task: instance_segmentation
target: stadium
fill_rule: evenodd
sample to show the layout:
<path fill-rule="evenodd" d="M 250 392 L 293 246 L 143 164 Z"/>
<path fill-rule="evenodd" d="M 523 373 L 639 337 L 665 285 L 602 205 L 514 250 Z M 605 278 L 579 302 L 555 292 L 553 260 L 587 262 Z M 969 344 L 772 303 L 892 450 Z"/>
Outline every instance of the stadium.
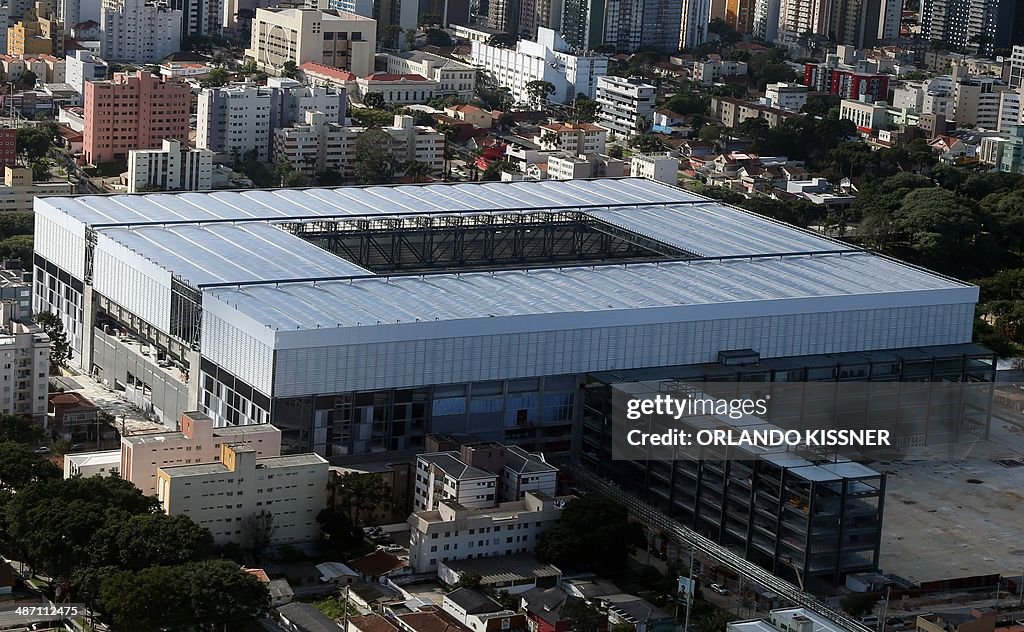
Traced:
<path fill-rule="evenodd" d="M 945 357 L 943 380 L 986 366 L 986 351 L 970 344 L 977 287 L 668 186 L 636 178 L 535 182 L 442 184 L 37 198 L 33 308 L 61 315 L 78 365 L 174 428 L 180 411 L 202 409 L 220 425 L 270 422 L 281 428 L 286 450 L 338 455 L 420 449 L 428 433 L 468 434 L 556 454 L 571 452 L 583 410 L 583 386 L 680 372 L 707 376 L 746 354 L 782 377 L 801 367 L 830 366 L 829 380 L 844 363 L 884 362 L 891 377 L 912 365 L 928 380 Z"/>

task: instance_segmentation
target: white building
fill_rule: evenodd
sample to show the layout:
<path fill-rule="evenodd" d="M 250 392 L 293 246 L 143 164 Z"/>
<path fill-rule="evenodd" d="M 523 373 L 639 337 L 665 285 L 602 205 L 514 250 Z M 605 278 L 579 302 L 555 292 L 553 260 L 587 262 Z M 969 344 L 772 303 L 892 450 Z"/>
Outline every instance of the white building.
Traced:
<path fill-rule="evenodd" d="M 794 83 L 779 82 L 766 85 L 765 105 L 790 111 L 799 112 L 806 102 L 808 90 L 807 86 Z"/>
<path fill-rule="evenodd" d="M 195 411 L 182 412 L 179 431 L 125 435 L 121 436 L 121 448 L 118 452 L 122 478 L 131 482 L 146 495 L 157 495 L 157 469 L 164 467 L 203 463 L 212 464 L 220 461 L 222 445 L 244 443 L 255 449 L 257 458 L 279 456 L 281 447 L 281 433 L 275 426 L 266 423 L 244 426 L 231 426 L 214 428 L 213 421 L 208 415 Z"/>
<path fill-rule="evenodd" d="M 427 432 L 483 434 L 496 441 L 526 443 L 545 454 L 568 452 L 579 417 L 581 384 L 594 372 L 665 366 L 715 364 L 722 350 L 755 349 L 762 360 L 826 354 L 888 353 L 970 343 L 979 288 L 865 251 L 835 253 L 837 243 L 658 182 L 632 178 L 594 181 L 434 184 L 120 196 L 41 197 L 35 200 L 33 311 L 52 311 L 61 317 L 72 351 L 70 362 L 121 390 L 130 382 L 146 409 L 172 425 L 182 410 L 202 410 L 220 427 L 267 423 L 272 409 L 287 451 L 311 450 L 328 455 L 423 449 Z M 298 235 L 315 238 L 323 217 L 353 230 L 359 226 L 339 217 L 339 208 L 363 220 L 383 215 L 396 225 L 424 225 L 429 217 L 457 215 L 469 230 L 486 230 L 501 247 L 511 247 L 509 228 L 493 220 L 498 209 L 530 214 L 530 222 L 549 221 L 551 207 L 572 208 L 574 215 L 659 242 L 659 248 L 702 254 L 700 261 L 594 263 L 604 250 L 587 250 L 589 266 L 565 266 L 566 259 L 528 258 L 533 269 L 489 268 L 475 257 L 429 259 L 398 242 L 400 260 L 390 258 L 390 242 L 372 255 L 323 249 Z M 378 276 L 370 269 L 413 264 L 435 268 L 430 275 Z M 125 347 L 108 330 L 128 332 L 146 343 L 147 356 Z M 389 407 L 389 424 L 375 422 L 380 407 Z M 700 345 L 665 345 L 665 340 L 703 340 Z M 159 363 L 181 366 L 173 375 Z"/>
<path fill-rule="evenodd" d="M 94 476 L 107 476 L 120 475 L 121 451 L 111 450 L 110 451 L 86 452 L 64 455 L 64 478 L 68 479 L 77 476 L 88 478 Z"/>
<path fill-rule="evenodd" d="M 45 419 L 48 405 L 47 395 L 50 360 L 50 338 L 37 327 L 9 320 L 0 333 L 0 375 L 5 386 L 0 395 L 0 414 L 25 416 L 38 420 Z"/>
<path fill-rule="evenodd" d="M 197 524 L 210 530 L 217 545 L 233 542 L 243 544 L 247 541 L 250 520 L 265 512 L 271 514 L 273 527 L 269 535 L 269 545 L 298 544 L 317 540 L 321 531 L 315 516 L 327 505 L 328 462 L 316 454 L 301 454 L 260 458 L 253 446 L 243 443 L 226 443 L 221 446 L 219 462 L 161 467 L 157 472 L 158 499 L 164 512 L 170 515 L 186 515 Z"/>
<path fill-rule="evenodd" d="M 334 10 L 287 8 L 259 8 L 253 21 L 250 47 L 245 52 L 245 58 L 255 60 L 261 69 L 271 74 L 280 74 L 285 62 L 291 61 L 298 65 L 311 61 L 346 70 L 362 77 L 373 72 L 377 25 L 375 20 L 351 13 Z"/>
<path fill-rule="evenodd" d="M 418 104 L 423 104 L 437 96 L 440 87 L 438 82 L 417 74 L 405 74 L 375 73 L 364 77 L 359 77 L 356 82 L 360 99 L 365 98 L 368 93 L 376 93 L 381 95 L 385 104 L 396 106 Z"/>
<path fill-rule="evenodd" d="M 1011 87 L 1021 87 L 1024 83 L 1024 45 L 1014 45 L 1012 51 L 1010 62 L 1010 66 L 1008 82 Z"/>
<path fill-rule="evenodd" d="M 556 180 L 569 180 L 581 178 L 620 177 L 626 174 L 625 161 L 600 154 L 583 154 L 575 155 L 563 153 L 555 153 L 548 156 L 547 167 L 547 177 Z"/>
<path fill-rule="evenodd" d="M 543 151 L 565 152 L 572 155 L 589 154 L 604 154 L 606 149 L 608 130 L 601 126 L 587 123 L 546 123 L 539 126 L 539 134 L 533 139 Z"/>
<path fill-rule="evenodd" d="M 1022 101 L 1024 101 L 1024 84 L 1014 89 L 1008 89 L 999 93 L 999 103 L 997 127 L 998 131 L 1009 131 L 1009 127 L 1024 124 L 1024 116 L 1022 116 Z"/>
<path fill-rule="evenodd" d="M 417 74 L 437 82 L 438 86 L 437 92 L 438 96 L 454 96 L 464 101 L 470 101 L 475 93 L 477 69 L 471 66 L 449 58 L 422 51 L 405 51 L 386 54 L 387 64 L 387 72 L 391 74 Z"/>
<path fill-rule="evenodd" d="M 212 181 L 213 159 L 215 152 L 205 149 L 191 148 L 177 140 L 164 139 L 161 149 L 137 150 L 130 150 L 128 160 L 127 184 L 129 193 L 144 191 L 206 191 L 213 188 Z"/>
<path fill-rule="evenodd" d="M 625 78 L 614 76 L 607 76 L 598 78 L 596 90 L 596 99 L 600 107 L 598 122 L 604 127 L 628 137 L 639 132 L 642 122 L 649 127 L 653 125 L 657 87 L 646 83 L 637 78 Z"/>
<path fill-rule="evenodd" d="M 255 152 L 258 160 L 269 163 L 274 130 L 304 121 L 306 112 L 323 112 L 330 123 L 343 123 L 346 112 L 346 93 L 344 89 L 319 86 L 305 86 L 294 80 L 271 77 L 265 86 L 250 84 L 232 84 L 217 88 L 206 88 L 199 94 L 198 102 L 196 146 L 225 154 L 235 153 L 244 158 L 247 153 Z"/>
<path fill-rule="evenodd" d="M 527 90 L 527 85 L 533 81 L 547 81 L 556 88 L 546 99 L 556 103 L 568 103 L 581 93 L 590 98 L 595 97 L 597 78 L 607 75 L 608 58 L 600 55 L 575 55 L 569 52 L 569 46 L 560 35 L 553 30 L 540 27 L 536 43 L 521 38 L 514 49 L 501 48 L 476 41 L 472 42 L 472 63 L 492 76 L 498 85 L 509 88 L 512 98 L 519 103 L 536 105 Z"/>
<path fill-rule="evenodd" d="M 842 99 L 840 106 L 839 119 L 852 121 L 861 132 L 867 133 L 885 126 L 888 119 L 889 106 L 883 101 L 876 102 Z"/>
<path fill-rule="evenodd" d="M 442 501 L 436 510 L 415 512 L 408 519 L 411 528 L 409 564 L 413 573 L 427 573 L 438 570 L 439 563 L 474 558 L 533 553 L 539 535 L 558 521 L 568 498 L 556 498 L 536 492 L 527 492 L 522 500 L 501 504 L 497 507 L 469 508 L 452 501 Z"/>
<path fill-rule="evenodd" d="M 771 611 L 768 618 L 731 622 L 726 625 L 726 632 L 844 632 L 845 628 L 832 622 L 816 613 L 804 608 L 785 608 Z"/>
<path fill-rule="evenodd" d="M 747 63 L 740 61 L 723 60 L 719 55 L 710 55 L 708 60 L 702 61 L 693 61 L 693 68 L 692 79 L 704 86 L 710 86 L 722 77 L 726 76 L 747 75 Z"/>
<path fill-rule="evenodd" d="M 65 80 L 84 100 L 85 82 L 90 81 L 100 81 L 108 78 L 109 65 L 103 60 L 84 50 L 69 51 L 65 60 Z"/>
<path fill-rule="evenodd" d="M 679 35 L 679 50 L 695 48 L 706 43 L 708 38 L 708 27 L 711 20 L 711 10 L 712 0 L 682 0 L 681 21 Z"/>
<path fill-rule="evenodd" d="M 677 184 L 679 177 L 679 169 L 680 163 L 679 159 L 667 153 L 658 153 L 656 154 L 636 154 L 632 156 L 630 175 L 668 184 Z"/>
<path fill-rule="evenodd" d="M 438 509 L 442 501 L 453 501 L 464 507 L 471 508 L 485 508 L 494 507 L 498 500 L 498 477 L 495 473 L 469 465 L 461 459 L 460 453 L 451 451 L 417 455 L 416 472 L 416 480 L 414 484 L 414 511 L 429 511 Z"/>
<path fill-rule="evenodd" d="M 99 26 L 103 35 L 101 42 L 101 55 L 104 59 L 118 61 L 122 60 L 140 63 L 150 63 L 159 61 L 171 54 L 180 51 L 181 29 L 183 16 L 181 10 L 172 10 L 165 4 L 159 4 L 150 0 L 103 0 Z"/>
<path fill-rule="evenodd" d="M 323 113 L 307 111 L 305 123 L 274 130 L 274 158 L 282 157 L 290 162 L 293 168 L 307 176 L 313 176 L 324 171 L 337 171 L 346 179 L 354 178 L 355 144 L 359 136 L 368 129 L 363 127 L 348 127 L 329 121 Z M 391 136 L 391 150 L 398 167 L 398 173 L 402 173 L 402 164 L 411 161 L 421 162 L 429 166 L 431 173 L 440 173 L 444 166 L 444 135 L 431 127 L 417 126 L 411 116 L 396 115 L 394 124 L 380 129 Z"/>

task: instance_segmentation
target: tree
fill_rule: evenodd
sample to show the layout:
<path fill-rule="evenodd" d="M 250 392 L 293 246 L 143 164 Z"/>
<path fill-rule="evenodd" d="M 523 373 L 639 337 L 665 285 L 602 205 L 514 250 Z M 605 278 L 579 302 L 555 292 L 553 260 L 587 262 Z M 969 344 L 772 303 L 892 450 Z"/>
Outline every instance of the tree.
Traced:
<path fill-rule="evenodd" d="M 517 42 L 517 38 L 510 34 L 502 33 L 490 35 L 487 41 L 487 45 L 495 47 L 506 47 L 504 48 L 515 46 Z"/>
<path fill-rule="evenodd" d="M 872 593 L 854 593 L 847 594 L 841 601 L 841 606 L 843 610 L 853 618 L 860 618 L 867 614 L 871 613 L 879 599 L 879 595 Z"/>
<path fill-rule="evenodd" d="M 33 182 L 44 182 L 50 180 L 51 176 L 49 163 L 45 158 L 32 162 L 30 166 L 32 173 Z"/>
<path fill-rule="evenodd" d="M 260 560 L 263 554 L 269 546 L 276 528 L 274 514 L 264 509 L 250 515 L 243 519 L 241 528 L 243 545 L 250 550 L 256 559 Z"/>
<path fill-rule="evenodd" d="M 230 73 L 223 68 L 218 67 L 211 70 L 207 77 L 200 82 L 203 87 L 212 87 L 210 88 L 220 87 L 226 84 L 230 78 Z"/>
<path fill-rule="evenodd" d="M 629 146 L 636 149 L 641 153 L 649 153 L 665 151 L 668 147 L 661 138 L 649 134 L 633 136 L 629 142 Z"/>
<path fill-rule="evenodd" d="M 61 476 L 59 469 L 51 462 L 37 454 L 24 444 L 5 437 L 0 444 L 0 489 L 11 491 L 19 491 L 34 482 L 58 480 Z M 6 435 L 25 437 L 28 429 L 22 431 L 12 430 L 14 419 L 6 415 L 0 418 L 0 427 L 4 430 Z"/>
<path fill-rule="evenodd" d="M 16 133 L 16 146 L 19 153 L 23 155 L 28 163 L 36 162 L 44 158 L 48 153 L 52 145 L 52 136 L 49 136 L 41 127 L 35 126 L 19 128 Z"/>
<path fill-rule="evenodd" d="M 35 87 L 37 80 L 37 75 L 33 71 L 29 70 L 25 70 L 21 76 L 20 81 L 21 85 L 27 89 L 31 89 Z"/>
<path fill-rule="evenodd" d="M 0 257 L 7 259 L 17 259 L 21 261 L 23 265 L 29 265 L 33 258 L 34 240 L 32 235 L 16 235 L 0 241 Z"/>
<path fill-rule="evenodd" d="M 500 181 L 502 173 L 515 173 L 519 170 L 517 165 L 509 161 L 503 160 L 499 160 L 488 166 L 481 175 L 480 181 Z"/>
<path fill-rule="evenodd" d="M 388 133 L 379 129 L 369 129 L 360 134 L 354 144 L 354 170 L 357 182 L 361 184 L 387 184 L 393 181 L 395 170 L 395 162 L 391 150 L 392 139 Z"/>
<path fill-rule="evenodd" d="M 5 239 L 15 235 L 33 235 L 34 231 L 34 223 L 35 217 L 33 211 L 7 211 L 0 214 L 0 239 Z"/>
<path fill-rule="evenodd" d="M 298 70 L 297 65 L 295 61 L 289 59 L 283 63 L 281 71 L 281 75 L 288 78 L 294 78 L 298 75 Z"/>
<path fill-rule="evenodd" d="M 36 314 L 36 321 L 48 336 L 50 340 L 50 354 L 51 372 L 55 373 L 62 369 L 67 368 L 67 363 L 72 354 L 72 349 L 65 332 L 63 323 L 59 316 L 52 312 L 46 311 Z"/>
<path fill-rule="evenodd" d="M 113 573 L 101 580 L 99 594 L 101 611 L 110 621 L 115 631 L 134 632 L 141 630 L 168 630 L 181 631 L 198 628 L 204 630 L 221 629 L 224 624 L 254 620 L 269 612 L 269 592 L 257 578 L 231 562 L 222 559 L 176 566 L 154 566 L 137 572 L 125 571 Z"/>
<path fill-rule="evenodd" d="M 44 433 L 39 423 L 23 416 L 0 414 L 0 442 L 12 442 L 20 444 L 35 444 L 41 442 L 44 438 Z M 0 485 L 4 481 L 0 477 Z"/>
<path fill-rule="evenodd" d="M 428 28 L 425 32 L 425 37 L 427 45 L 441 47 L 448 47 L 452 45 L 452 40 L 445 31 L 437 28 Z"/>
<path fill-rule="evenodd" d="M 550 82 L 542 80 L 532 80 L 525 85 L 526 92 L 532 104 L 538 107 L 542 107 L 544 103 L 550 95 L 554 94 L 556 90 L 555 86 Z"/>
<path fill-rule="evenodd" d="M 401 26 L 388 24 L 377 30 L 377 37 L 383 48 L 394 48 L 398 46 L 398 42 L 403 30 Z"/>
<path fill-rule="evenodd" d="M 404 176 L 411 177 L 414 183 L 427 182 L 433 170 L 429 164 L 414 160 L 412 160 L 405 163 L 403 167 Z"/>
<path fill-rule="evenodd" d="M 607 625 L 607 615 L 595 606 L 582 599 L 571 598 L 566 602 L 561 612 L 561 617 L 570 620 L 570 631 L 575 632 L 598 632 Z"/>
<path fill-rule="evenodd" d="M 620 159 L 624 158 L 624 149 L 619 145 L 612 145 L 608 150 L 608 154 L 611 158 Z"/>
<path fill-rule="evenodd" d="M 213 551 L 213 539 L 209 530 L 198 525 L 185 515 L 169 516 L 162 513 L 146 513 L 111 521 L 100 529 L 92 539 L 93 543 L 89 550 L 89 564 L 94 567 L 115 567 L 125 570 L 138 571 L 151 566 L 176 565 L 207 559 Z"/>
<path fill-rule="evenodd" d="M 344 180 L 341 173 L 336 170 L 326 170 L 318 173 L 316 177 L 318 185 L 323 186 L 334 186 L 342 184 Z"/>
<path fill-rule="evenodd" d="M 386 101 L 383 93 L 372 91 L 366 93 L 362 98 L 362 102 L 365 107 L 373 109 L 383 109 L 386 105 Z"/>
<path fill-rule="evenodd" d="M 242 75 L 249 76 L 254 74 L 259 71 L 258 65 L 255 59 L 247 59 L 242 65 L 239 71 Z"/>
<path fill-rule="evenodd" d="M 975 210 L 967 200 L 941 188 L 924 188 L 911 191 L 904 198 L 903 203 L 895 215 L 895 225 L 907 238 L 911 246 L 928 261 L 948 269 L 951 261 L 962 265 L 968 262 L 970 246 L 981 229 Z"/>
<path fill-rule="evenodd" d="M 577 123 L 592 123 L 596 121 L 598 116 L 599 106 L 597 101 L 589 98 L 581 93 L 572 101 L 571 120 Z"/>
<path fill-rule="evenodd" d="M 543 533 L 537 542 L 536 553 L 540 559 L 578 569 L 594 569 L 598 570 L 622 568 L 626 563 L 631 550 L 646 543 L 643 531 L 639 524 L 630 522 L 627 508 L 613 499 L 599 496 L 587 496 L 569 501 L 558 523 Z M 594 551 L 600 551 L 601 555 L 594 555 Z"/>
<path fill-rule="evenodd" d="M 347 511 L 336 507 L 329 507 L 320 511 L 317 516 L 317 520 L 320 526 L 322 537 L 330 549 L 340 556 L 344 556 L 363 542 L 363 532 L 351 522 Z"/>
<path fill-rule="evenodd" d="M 390 503 L 391 497 L 391 492 L 389 488 L 380 477 L 349 472 L 335 479 L 332 487 L 333 497 L 337 502 L 338 506 L 347 511 L 351 524 L 362 527 L 364 513 Z"/>
<path fill-rule="evenodd" d="M 457 582 L 454 584 L 453 589 L 465 588 L 473 590 L 480 590 L 482 585 L 482 577 L 479 573 L 471 572 L 464 572 L 459 578 Z"/>

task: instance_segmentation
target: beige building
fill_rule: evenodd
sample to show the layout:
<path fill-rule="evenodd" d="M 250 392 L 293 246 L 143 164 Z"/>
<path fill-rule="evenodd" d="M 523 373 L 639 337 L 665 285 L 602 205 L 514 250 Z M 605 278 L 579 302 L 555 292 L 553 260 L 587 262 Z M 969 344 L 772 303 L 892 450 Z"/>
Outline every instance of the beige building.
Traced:
<path fill-rule="evenodd" d="M 38 182 L 33 181 L 31 169 L 27 168 L 6 166 L 4 170 L 4 182 L 0 189 L 0 212 L 11 211 L 33 211 L 33 197 L 40 196 L 48 196 L 69 195 L 74 191 L 72 185 L 69 181 Z"/>
<path fill-rule="evenodd" d="M 1000 102 L 1000 93 L 1008 89 L 1007 86 L 996 83 L 993 77 L 975 77 L 962 80 L 954 84 L 953 95 L 953 119 L 959 126 L 972 125 L 978 128 L 996 130 L 999 126 Z"/>
<path fill-rule="evenodd" d="M 162 508 L 168 515 L 187 515 L 196 523 L 210 530 L 217 545 L 232 542 L 244 544 L 251 535 L 251 518 L 265 512 L 273 516 L 269 545 L 293 544 L 313 541 L 320 535 L 316 515 L 327 506 L 328 461 L 314 453 L 259 458 L 256 449 L 247 443 L 222 443 L 218 462 L 163 467 L 157 470 L 158 498 Z"/>
<path fill-rule="evenodd" d="M 587 123 L 574 124 L 570 123 L 548 123 L 540 126 L 540 134 L 534 139 L 542 150 L 566 152 L 573 154 L 605 154 L 608 130 L 600 126 Z"/>
<path fill-rule="evenodd" d="M 425 573 L 437 570 L 439 565 L 444 562 L 485 557 L 532 553 L 541 533 L 557 522 L 569 497 L 556 498 L 541 492 L 527 491 L 523 500 L 504 503 L 496 507 L 470 509 L 452 500 L 442 500 L 436 510 L 413 513 L 408 520 L 411 527 L 409 564 L 413 573 Z"/>
<path fill-rule="evenodd" d="M 180 431 L 122 436 L 121 445 L 121 466 L 122 478 L 130 481 L 146 495 L 157 495 L 157 469 L 179 465 L 216 463 L 221 457 L 221 449 L 225 444 L 246 443 L 253 447 L 257 457 L 272 457 L 280 455 L 281 433 L 276 427 L 268 424 L 260 424 L 214 428 L 212 419 L 201 412 L 186 412 L 181 415 Z"/>
<path fill-rule="evenodd" d="M 493 117 L 491 113 L 476 106 L 465 104 L 446 107 L 445 111 L 446 115 L 457 120 L 469 123 L 479 128 L 486 129 L 490 129 L 493 124 Z"/>
<path fill-rule="evenodd" d="M 455 60 L 423 51 L 405 51 L 387 54 L 387 72 L 395 74 L 418 74 L 438 82 L 439 86 L 438 91 L 439 96 L 455 96 L 464 101 L 471 101 L 475 92 L 477 69 L 471 66 Z"/>
<path fill-rule="evenodd" d="M 365 76 L 373 72 L 376 40 L 376 20 L 343 11 L 293 8 L 259 8 L 253 21 L 250 47 L 245 52 L 246 58 L 255 60 L 260 69 L 272 74 L 280 74 L 285 63 L 292 60 L 297 66 L 307 62 L 314 62 L 351 72 L 358 76 Z"/>

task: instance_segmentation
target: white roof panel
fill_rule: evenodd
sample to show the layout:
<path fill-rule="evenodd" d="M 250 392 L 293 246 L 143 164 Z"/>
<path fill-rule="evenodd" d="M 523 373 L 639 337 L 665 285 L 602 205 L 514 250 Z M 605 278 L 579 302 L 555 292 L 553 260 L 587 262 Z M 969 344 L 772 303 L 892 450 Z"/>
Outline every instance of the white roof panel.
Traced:
<path fill-rule="evenodd" d="M 428 275 L 206 289 L 211 295 L 251 315 L 270 328 L 288 330 L 542 314 L 588 312 L 823 297 L 890 294 L 929 290 L 964 289 L 962 284 L 867 253 L 636 264 L 609 266 Z"/>

